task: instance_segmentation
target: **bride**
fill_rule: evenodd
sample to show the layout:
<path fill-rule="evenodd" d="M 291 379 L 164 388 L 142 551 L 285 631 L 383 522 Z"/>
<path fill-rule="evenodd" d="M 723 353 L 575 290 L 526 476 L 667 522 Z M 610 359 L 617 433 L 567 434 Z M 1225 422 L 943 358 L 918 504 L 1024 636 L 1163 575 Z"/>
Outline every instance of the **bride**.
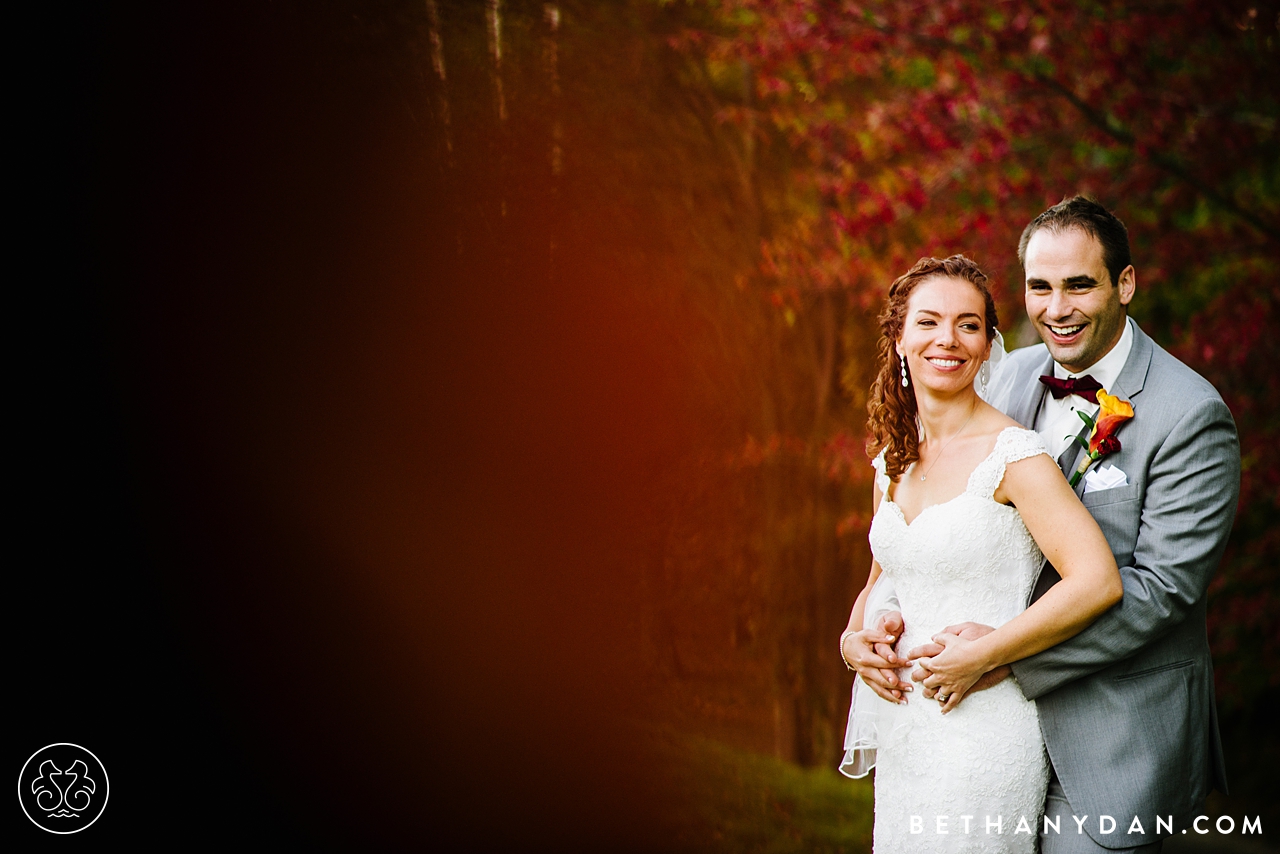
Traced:
<path fill-rule="evenodd" d="M 980 399 L 974 380 L 987 373 L 998 317 L 984 275 L 974 262 L 959 255 L 943 260 L 924 258 L 893 283 L 880 319 L 879 372 L 872 389 L 869 424 L 876 473 L 870 539 L 873 557 L 868 583 L 856 600 L 839 648 L 847 666 L 858 671 L 842 772 L 859 777 L 876 767 L 874 845 L 876 852 L 961 851 L 1035 852 L 1048 779 L 1048 766 L 1034 702 L 1026 700 L 1012 677 L 982 691 L 1005 666 L 1074 636 L 1122 598 L 1121 580 L 1109 546 L 1037 436 Z M 896 654 L 932 640 L 945 650 L 924 662 L 940 681 L 935 698 L 912 696 L 906 661 Z M 1026 606 L 1036 576 L 1046 557 L 1063 578 L 1031 606 Z M 998 628 L 975 640 L 942 631 L 967 619 Z M 877 605 L 877 580 L 886 575 L 898 597 L 897 606 Z M 875 628 L 875 611 L 901 610 L 902 623 Z"/>

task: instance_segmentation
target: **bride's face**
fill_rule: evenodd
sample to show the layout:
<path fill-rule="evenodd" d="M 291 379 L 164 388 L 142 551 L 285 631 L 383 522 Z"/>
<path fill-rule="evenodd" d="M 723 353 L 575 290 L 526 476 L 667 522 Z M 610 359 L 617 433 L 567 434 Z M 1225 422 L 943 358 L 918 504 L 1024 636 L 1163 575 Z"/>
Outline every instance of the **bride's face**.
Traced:
<path fill-rule="evenodd" d="M 972 384 L 983 362 L 989 357 L 991 344 L 985 332 L 985 301 L 978 289 L 970 282 L 951 276 L 934 276 L 918 284 L 909 297 L 902 333 L 897 345 L 898 354 L 906 359 L 910 379 L 916 386 L 944 393 L 958 391 Z"/>

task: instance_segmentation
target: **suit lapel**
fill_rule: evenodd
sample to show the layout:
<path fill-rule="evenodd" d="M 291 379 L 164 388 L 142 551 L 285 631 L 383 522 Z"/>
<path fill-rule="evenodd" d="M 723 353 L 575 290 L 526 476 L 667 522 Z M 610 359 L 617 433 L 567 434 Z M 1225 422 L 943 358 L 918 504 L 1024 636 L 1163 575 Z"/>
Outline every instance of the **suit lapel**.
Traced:
<path fill-rule="evenodd" d="M 1152 340 L 1133 322 L 1134 339 L 1129 356 L 1113 387 L 1107 393 L 1130 401 L 1143 390 L 1153 354 L 1154 346 Z"/>
<path fill-rule="evenodd" d="M 1142 391 L 1153 353 L 1153 341 L 1133 322 L 1134 337 L 1129 355 L 1113 387 L 1106 392 L 1122 399 L 1130 400 Z M 1077 442 L 1073 441 L 1058 459 L 1058 463 L 1064 474 L 1069 479 L 1085 453 L 1085 449 Z M 1088 428 L 1082 419 L 1079 436 L 1087 440 Z M 1076 486 L 1077 494 L 1082 494 L 1083 479 Z"/>
<path fill-rule="evenodd" d="M 1084 448 L 1073 439 L 1057 460 L 1058 464 L 1064 475 L 1069 480 L 1076 467 L 1079 465 L 1079 461 L 1084 452 Z M 1088 426 L 1081 419 L 1081 428 L 1077 436 L 1087 440 Z M 1081 487 L 1078 483 L 1077 494 Z"/>
<path fill-rule="evenodd" d="M 1053 361 L 1046 349 L 1045 357 L 1034 366 L 1033 372 L 1023 381 L 1022 386 L 1007 414 L 1014 420 L 1032 430 L 1036 429 L 1036 422 L 1047 387 L 1037 378 L 1052 371 Z"/>

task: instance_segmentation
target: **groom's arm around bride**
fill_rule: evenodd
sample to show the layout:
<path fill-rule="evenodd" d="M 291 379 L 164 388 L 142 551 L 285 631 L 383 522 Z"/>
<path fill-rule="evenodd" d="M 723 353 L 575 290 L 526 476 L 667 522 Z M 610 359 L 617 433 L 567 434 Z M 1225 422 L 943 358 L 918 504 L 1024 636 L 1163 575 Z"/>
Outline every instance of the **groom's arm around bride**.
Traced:
<path fill-rule="evenodd" d="M 1120 448 L 1104 458 L 1115 487 L 1091 489 L 1082 481 L 1076 491 L 1106 536 L 1123 579 L 1124 599 L 1076 637 L 1011 665 L 1023 693 L 1036 702 L 1054 774 L 1048 811 L 1091 817 L 1082 826 L 1094 843 L 1109 850 L 1157 842 L 1157 818 L 1181 828 L 1198 814 L 1211 787 L 1226 789 L 1206 628 L 1206 593 L 1233 523 L 1239 488 L 1239 446 L 1232 416 L 1213 386 L 1150 339 L 1126 314 L 1137 283 L 1123 224 L 1098 203 L 1077 197 L 1051 208 L 1026 227 L 1018 252 L 1027 275 L 1027 312 L 1046 343 L 1010 353 L 993 399 L 1009 416 L 1056 442 L 1064 423 L 1082 424 L 1062 399 L 1048 387 L 1090 372 L 1110 394 L 1131 403 L 1134 415 L 1119 431 Z M 1064 449 L 1051 447 L 1066 475 L 1075 471 L 1085 452 L 1073 441 Z M 1030 599 L 1034 601 L 1059 579 L 1047 563 Z M 1102 834 L 1097 820 L 1100 815 L 1113 816 L 1120 829 Z M 910 656 L 938 654 L 940 646 L 912 650 Z M 928 697 L 932 676 L 917 669 Z M 1059 843 L 1045 836 L 1044 851 L 1057 850 Z"/>
<path fill-rule="evenodd" d="M 1036 700 L 1054 770 L 1076 815 L 1138 816 L 1151 839 L 1155 817 L 1172 815 L 1178 825 L 1195 817 L 1212 786 L 1227 790 L 1217 726 L 1211 658 L 1206 635 L 1206 593 L 1234 520 L 1239 487 L 1239 449 L 1234 423 L 1223 401 L 1209 384 L 1135 328 L 1132 351 L 1113 392 L 1133 402 L 1135 417 L 1120 431 L 1122 449 L 1106 460 L 1127 475 L 1128 485 L 1085 493 L 1081 499 L 1107 536 L 1125 585 L 1123 600 L 1076 637 L 1011 666 L 1026 697 Z M 1030 353 L 1017 359 L 1015 383 L 1035 382 L 1037 355 Z M 1056 581 L 1056 573 L 1046 565 L 1032 600 Z M 1075 469 L 1077 455 L 1068 451 L 1067 470 Z"/>

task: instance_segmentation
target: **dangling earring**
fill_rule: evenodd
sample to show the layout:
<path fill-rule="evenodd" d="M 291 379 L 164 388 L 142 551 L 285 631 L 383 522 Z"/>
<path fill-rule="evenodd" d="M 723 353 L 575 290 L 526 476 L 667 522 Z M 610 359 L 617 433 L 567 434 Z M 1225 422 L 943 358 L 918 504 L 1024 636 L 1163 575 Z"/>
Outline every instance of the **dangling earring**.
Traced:
<path fill-rule="evenodd" d="M 904 358 L 900 357 L 901 373 L 901 383 L 903 388 L 909 387 L 909 382 L 905 360 Z"/>
<path fill-rule="evenodd" d="M 981 390 L 985 393 L 990 379 L 990 361 L 984 362 L 980 369 L 979 379 L 980 379 Z"/>

